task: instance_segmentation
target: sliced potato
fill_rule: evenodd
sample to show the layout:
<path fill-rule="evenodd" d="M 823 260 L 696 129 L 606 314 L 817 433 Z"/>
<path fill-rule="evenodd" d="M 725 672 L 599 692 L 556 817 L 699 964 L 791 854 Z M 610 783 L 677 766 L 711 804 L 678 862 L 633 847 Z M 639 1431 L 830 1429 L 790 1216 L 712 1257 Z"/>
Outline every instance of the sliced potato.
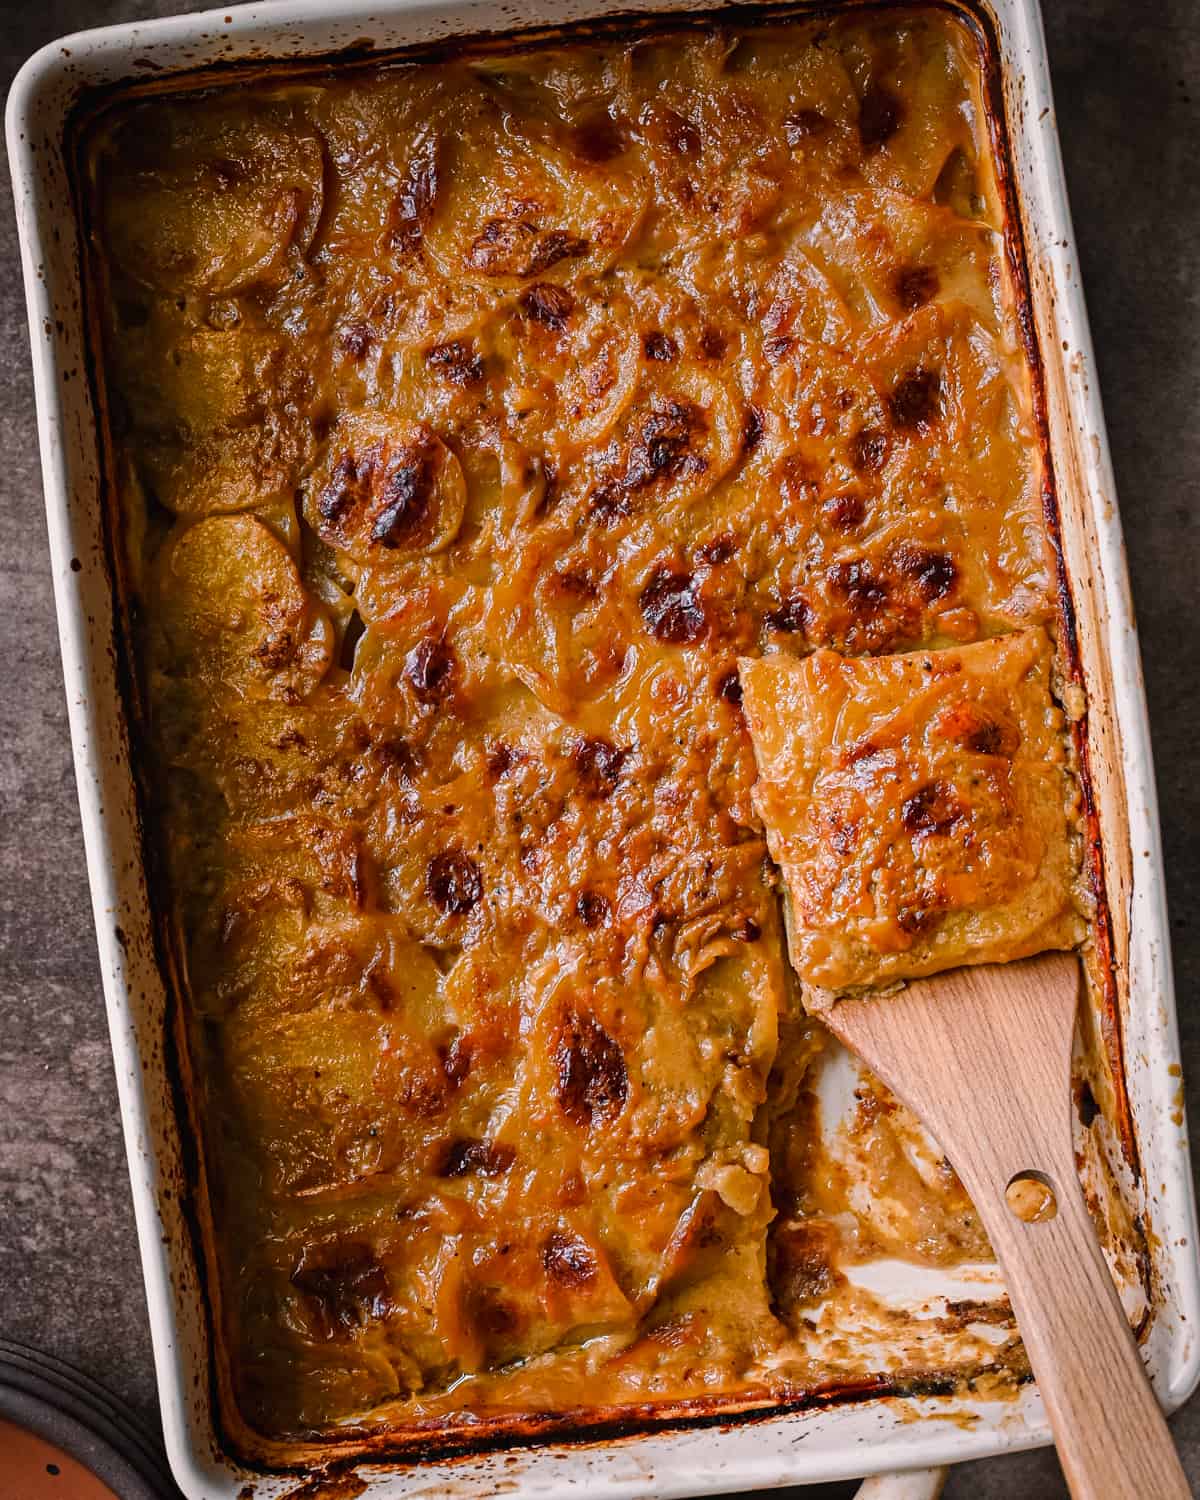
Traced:
<path fill-rule="evenodd" d="M 183 532 L 168 549 L 160 574 L 160 616 L 173 664 L 181 671 L 245 696 L 294 701 L 312 692 L 330 666 L 334 634 L 326 613 L 306 594 L 291 555 L 264 523 L 249 514 L 207 518 Z"/>
<path fill-rule="evenodd" d="M 273 332 L 248 326 L 224 332 L 193 328 L 161 311 L 145 333 L 122 331 L 116 355 L 122 393 L 133 428 L 138 436 L 141 475 L 160 503 L 180 515 L 202 515 L 249 508 L 271 499 L 291 500 L 301 468 L 309 456 L 313 440 L 309 407 L 313 385 L 309 374 Z"/>
<path fill-rule="evenodd" d="M 361 412 L 340 421 L 331 435 L 323 461 L 309 481 L 304 501 L 305 518 L 326 544 L 342 549 L 361 563 L 379 563 L 389 554 L 436 553 L 449 546 L 460 531 L 466 504 L 466 481 L 458 458 L 426 424 L 397 421 L 377 413 Z"/>
<path fill-rule="evenodd" d="M 544 277 L 561 282 L 608 270 L 633 239 L 647 209 L 648 181 L 624 154 L 622 144 L 614 142 L 615 159 L 589 163 L 535 132 L 519 117 L 509 116 L 502 132 L 478 132 L 456 145 L 424 242 L 439 271 L 456 282 L 514 289 Z M 480 171 L 480 157 L 486 157 L 486 176 Z"/>
<path fill-rule="evenodd" d="M 197 111 L 182 105 L 170 111 L 169 130 L 158 117 L 151 131 L 138 112 L 129 118 L 119 143 L 121 167 L 107 180 L 103 206 L 107 245 L 123 272 L 159 290 L 228 294 L 276 281 L 284 274 L 287 248 L 308 249 L 322 211 L 324 159 L 321 143 L 313 133 L 294 134 L 284 123 L 239 105 L 224 112 Z"/>

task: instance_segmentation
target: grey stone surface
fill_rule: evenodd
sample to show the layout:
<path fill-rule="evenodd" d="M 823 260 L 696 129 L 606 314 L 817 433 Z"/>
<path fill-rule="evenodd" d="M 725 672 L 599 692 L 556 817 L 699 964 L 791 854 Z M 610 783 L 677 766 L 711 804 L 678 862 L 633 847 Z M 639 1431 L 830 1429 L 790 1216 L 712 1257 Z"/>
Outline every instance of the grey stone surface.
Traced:
<path fill-rule="evenodd" d="M 51 600 L 23 301 L 6 166 L 0 165 L 0 606 L 5 644 L 0 656 L 0 1274 L 0 1333 L 44 1348 L 98 1376 L 152 1421 L 156 1414 L 150 1346 L 93 938 Z M 1200 728 L 1196 665 L 1200 658 L 1200 427 L 1194 408 L 1200 384 L 1200 176 L 1196 169 L 1200 10 L 1193 0 L 1044 0 L 1061 130 L 1140 618 L 1163 820 L 1189 1107 L 1200 1099 L 1200 925 L 1196 916 L 1200 893 L 1200 776 L 1194 763 Z M 187 9 L 168 0 L 5 0 L 0 6 L 0 73 L 5 87 L 25 55 L 69 30 Z M 956 1469 L 947 1493 L 954 1500 L 1055 1500 L 1067 1494 L 1052 1453 L 1040 1452 Z M 1200 1483 L 1200 1399 L 1173 1421 L 1190 1475 Z M 799 1493 L 833 1499 L 853 1492 L 843 1486 Z"/>

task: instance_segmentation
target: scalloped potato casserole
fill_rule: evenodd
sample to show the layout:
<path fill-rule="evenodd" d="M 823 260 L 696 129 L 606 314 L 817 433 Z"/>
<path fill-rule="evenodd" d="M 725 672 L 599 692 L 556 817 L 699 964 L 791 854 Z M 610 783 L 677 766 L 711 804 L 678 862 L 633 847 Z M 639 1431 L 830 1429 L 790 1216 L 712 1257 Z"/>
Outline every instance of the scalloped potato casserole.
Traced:
<path fill-rule="evenodd" d="M 795 1399 L 862 1375 L 850 1344 L 840 1365 L 813 1333 L 865 1305 L 843 1268 L 884 1252 L 942 1266 L 987 1256 L 986 1240 L 949 1166 L 923 1175 L 906 1157 L 904 1113 L 879 1089 L 861 1094 L 863 1158 L 897 1208 L 884 1224 L 824 1156 L 808 1069 L 828 1043 L 786 962 L 778 881 L 757 809 L 738 658 L 819 663 L 925 649 L 976 651 L 1015 631 L 1048 673 L 1057 604 L 1029 364 L 1018 326 L 976 36 L 947 10 L 852 9 L 831 19 L 614 31 L 415 62 L 262 73 L 227 86 L 118 99 L 93 127 L 86 158 L 105 399 L 139 677 L 151 814 L 179 974 L 184 1061 L 204 1169 L 200 1207 L 227 1425 L 247 1441 L 469 1428 L 521 1415 Z M 1017 1379 L 1026 1367 L 1014 1333 L 977 1342 L 978 1369 Z M 941 912 L 917 901 L 910 938 L 936 944 Z M 833 948 L 850 964 L 865 934 L 834 924 Z M 841 876 L 827 846 L 817 878 L 833 890 Z M 1001 724 L 981 758 L 1009 755 Z"/>

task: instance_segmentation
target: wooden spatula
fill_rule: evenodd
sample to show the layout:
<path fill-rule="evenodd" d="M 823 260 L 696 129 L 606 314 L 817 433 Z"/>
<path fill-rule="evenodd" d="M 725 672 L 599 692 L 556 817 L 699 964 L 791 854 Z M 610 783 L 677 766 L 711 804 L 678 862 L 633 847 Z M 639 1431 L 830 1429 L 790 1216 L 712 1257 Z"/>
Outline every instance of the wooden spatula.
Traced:
<path fill-rule="evenodd" d="M 1070 1492 L 1080 1500 L 1182 1500 L 1190 1490 L 1096 1239 L 1077 1176 L 1071 1128 L 1070 1059 L 1081 972 L 1077 955 L 1058 952 L 1007 964 L 962 968 L 912 983 L 894 996 L 839 1001 L 822 1019 L 922 1119 L 954 1166 L 973 1200 L 1000 1261 L 1030 1363 L 1042 1393 Z"/>

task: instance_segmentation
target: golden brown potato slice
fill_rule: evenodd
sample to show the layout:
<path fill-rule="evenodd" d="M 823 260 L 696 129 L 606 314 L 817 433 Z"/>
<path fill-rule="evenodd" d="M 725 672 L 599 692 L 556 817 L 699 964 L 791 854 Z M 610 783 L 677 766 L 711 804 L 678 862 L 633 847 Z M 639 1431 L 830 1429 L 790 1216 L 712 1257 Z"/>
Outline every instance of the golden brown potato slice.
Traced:
<path fill-rule="evenodd" d="M 304 504 L 305 517 L 327 544 L 347 551 L 359 563 L 378 563 L 390 554 L 435 553 L 451 545 L 461 526 L 467 499 L 465 475 L 456 456 L 427 425 L 394 420 L 376 413 L 355 413 L 339 422 L 330 437 L 323 461 L 309 482 Z"/>
<path fill-rule="evenodd" d="M 284 546 L 260 520 L 245 514 L 206 518 L 177 536 L 160 565 L 158 617 L 166 641 L 168 662 L 177 672 L 197 679 L 211 690 L 230 690 L 240 696 L 294 702 L 309 694 L 329 668 L 334 635 L 326 613 L 306 594 L 292 558 Z"/>
<path fill-rule="evenodd" d="M 801 661 L 781 657 L 741 663 L 744 702 L 760 768 L 754 798 L 789 890 L 791 959 L 818 1004 L 824 992 L 862 989 L 963 964 L 1003 961 L 1079 942 L 1084 932 L 1076 894 L 1078 855 L 1070 829 L 1078 792 L 1067 767 L 1062 716 L 1050 697 L 1051 645 L 1043 630 L 1032 629 L 954 650 L 851 660 L 823 650 Z"/>
<path fill-rule="evenodd" d="M 642 237 L 659 255 L 708 247 L 718 240 L 722 253 L 736 259 L 737 244 L 766 225 L 783 200 L 781 184 L 789 159 L 783 132 L 773 129 L 752 89 L 728 66 L 735 45 L 730 35 L 715 32 L 693 46 L 679 47 L 674 39 L 649 39 L 635 51 L 627 73 L 619 84 L 615 108 L 627 121 L 654 187 Z"/>
<path fill-rule="evenodd" d="M 452 281 L 514 290 L 542 278 L 563 283 L 608 270 L 633 238 L 645 211 L 649 185 L 634 153 L 627 130 L 600 104 L 580 110 L 576 125 L 557 117 L 557 111 L 530 110 L 521 58 L 505 58 L 499 70 L 477 67 L 478 87 L 463 92 L 451 137 L 443 146 L 444 170 L 439 174 L 437 199 L 424 242 L 439 272 Z"/>
<path fill-rule="evenodd" d="M 185 318 L 160 305 L 144 328 L 117 327 L 112 334 L 120 394 L 139 439 L 139 472 L 158 502 L 176 513 L 195 516 L 250 508 L 281 499 L 290 504 L 302 467 L 312 448 L 310 372 L 273 332 L 247 322 L 224 332 L 191 326 Z"/>
<path fill-rule="evenodd" d="M 314 133 L 290 129 L 284 122 L 239 106 L 208 112 L 169 105 L 169 120 L 148 121 L 142 111 L 131 115 L 120 134 L 119 168 L 108 176 L 103 203 L 104 228 L 110 250 L 124 273 L 159 290 L 229 294 L 278 279 L 284 273 L 287 248 L 308 249 L 321 214 L 323 201 L 323 150 Z"/>

